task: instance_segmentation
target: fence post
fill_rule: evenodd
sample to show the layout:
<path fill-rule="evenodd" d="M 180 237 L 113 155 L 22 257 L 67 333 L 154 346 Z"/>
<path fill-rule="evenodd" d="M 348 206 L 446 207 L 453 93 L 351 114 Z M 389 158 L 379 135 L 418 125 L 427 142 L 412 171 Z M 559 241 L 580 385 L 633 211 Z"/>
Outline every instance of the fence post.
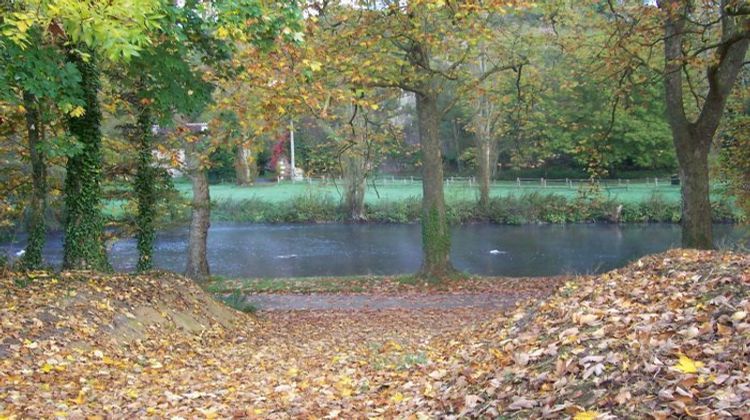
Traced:
<path fill-rule="evenodd" d="M 520 177 L 517 177 L 517 186 L 520 190 L 521 187 L 521 184 Z"/>
<path fill-rule="evenodd" d="M 655 177 L 654 182 L 655 180 L 655 187 L 658 187 L 658 177 Z"/>

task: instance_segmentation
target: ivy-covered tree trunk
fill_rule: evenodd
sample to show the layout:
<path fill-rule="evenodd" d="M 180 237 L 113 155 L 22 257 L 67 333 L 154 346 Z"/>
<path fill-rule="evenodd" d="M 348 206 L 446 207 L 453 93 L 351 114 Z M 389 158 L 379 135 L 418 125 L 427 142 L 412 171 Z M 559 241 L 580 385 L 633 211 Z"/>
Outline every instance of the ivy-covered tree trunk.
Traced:
<path fill-rule="evenodd" d="M 28 92 L 23 93 L 24 106 L 26 110 L 26 120 L 28 139 L 28 144 L 32 174 L 32 192 L 29 205 L 28 224 L 28 239 L 21 265 L 28 269 L 37 269 L 42 267 L 44 258 L 42 254 L 46 239 L 46 225 L 45 220 L 47 185 L 47 169 L 44 154 L 41 148 L 43 140 L 43 125 L 39 105 L 34 95 Z"/>
<path fill-rule="evenodd" d="M 79 117 L 68 117 L 68 130 L 82 146 L 82 150 L 67 160 L 64 190 L 65 196 L 65 229 L 63 269 L 88 269 L 110 271 L 103 239 L 104 220 L 101 211 L 101 193 L 102 161 L 100 124 L 101 120 L 101 113 L 97 96 L 100 88 L 99 75 L 94 51 L 87 51 L 88 56 L 85 60 L 78 52 L 71 51 L 68 56 L 70 61 L 76 66 L 81 76 L 81 87 L 83 94 L 85 114 Z"/>
<path fill-rule="evenodd" d="M 343 173 L 346 184 L 345 197 L 345 203 L 347 214 L 349 221 L 358 222 L 366 220 L 365 206 L 364 202 L 366 187 L 366 163 L 363 157 L 354 155 L 344 156 L 343 169 Z"/>
<path fill-rule="evenodd" d="M 235 182 L 239 185 L 243 186 L 250 185 L 250 166 L 247 162 L 247 152 L 242 144 L 238 144 L 234 151 L 234 164 Z"/>
<path fill-rule="evenodd" d="M 153 117 L 149 105 L 141 105 L 136 131 L 138 152 L 138 159 L 135 180 L 135 190 L 138 207 L 138 212 L 136 216 L 136 232 L 137 246 L 139 257 L 136 269 L 140 272 L 147 271 L 153 268 L 153 252 L 155 237 L 155 229 L 154 222 L 156 210 L 156 182 L 153 153 Z"/>
<path fill-rule="evenodd" d="M 438 129 L 440 115 L 437 104 L 437 94 L 430 86 L 416 93 L 416 103 L 422 160 L 423 192 L 421 225 L 422 223 L 423 263 L 419 274 L 431 277 L 442 277 L 454 271 L 450 259 L 451 237 L 446 217 L 443 184 L 443 171 L 442 152 Z"/>
<path fill-rule="evenodd" d="M 210 224 L 210 200 L 208 180 L 206 170 L 201 167 L 195 144 L 190 144 L 186 147 L 187 173 L 191 180 L 193 193 L 191 219 L 189 235 L 188 256 L 185 275 L 198 281 L 206 281 L 210 275 L 209 266 L 207 258 L 207 237 Z"/>

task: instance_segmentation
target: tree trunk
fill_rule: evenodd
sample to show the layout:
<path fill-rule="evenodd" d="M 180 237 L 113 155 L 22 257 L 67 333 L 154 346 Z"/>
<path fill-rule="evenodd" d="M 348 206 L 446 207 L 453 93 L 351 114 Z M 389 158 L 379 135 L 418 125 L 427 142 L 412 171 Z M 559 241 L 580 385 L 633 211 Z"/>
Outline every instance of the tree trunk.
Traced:
<path fill-rule="evenodd" d="M 709 177 L 708 156 L 711 139 L 695 139 L 689 135 L 684 138 L 675 137 L 675 144 L 678 152 L 679 170 L 682 198 L 682 246 L 686 248 L 713 249 L 712 216 L 709 188 Z"/>
<path fill-rule="evenodd" d="M 345 201 L 349 221 L 358 222 L 366 220 L 364 201 L 366 188 L 366 172 L 364 166 L 366 164 L 365 159 L 359 156 L 346 156 L 343 169 L 346 182 Z"/>
<path fill-rule="evenodd" d="M 452 121 L 451 128 L 453 144 L 452 144 L 456 159 L 456 164 L 458 172 L 462 174 L 463 170 L 463 163 L 461 159 L 460 142 L 459 127 L 458 118 L 454 118 Z"/>
<path fill-rule="evenodd" d="M 68 58 L 76 66 L 81 76 L 81 86 L 83 93 L 85 114 L 80 117 L 69 117 L 68 122 L 69 132 L 82 144 L 82 150 L 67 160 L 66 173 L 64 190 L 65 196 L 65 231 L 63 265 L 63 269 L 89 269 L 105 271 L 110 270 L 103 238 L 104 221 L 101 212 L 101 185 L 102 170 L 101 133 L 100 129 L 101 113 L 97 96 L 100 88 L 99 75 L 94 51 L 86 51 L 90 55 L 85 61 L 78 52 L 70 52 Z"/>
<path fill-rule="evenodd" d="M 481 209 L 486 210 L 488 209 L 490 200 L 490 191 L 492 164 L 492 145 L 491 141 L 485 138 L 480 138 L 478 141 L 477 154 L 478 171 L 479 179 L 478 181 L 480 193 L 479 205 Z"/>
<path fill-rule="evenodd" d="M 186 147 L 187 172 L 191 180 L 193 193 L 191 219 L 189 234 L 188 255 L 185 276 L 200 281 L 208 280 L 210 273 L 207 258 L 207 237 L 210 224 L 210 200 L 208 180 L 205 169 L 201 168 L 196 145 L 192 144 Z"/>
<path fill-rule="evenodd" d="M 244 146 L 240 144 L 236 146 L 235 152 L 234 165 L 236 177 L 236 184 L 242 186 L 247 186 L 251 184 L 250 170 L 247 159 L 247 154 Z"/>
<path fill-rule="evenodd" d="M 29 208 L 28 231 L 29 235 L 21 265 L 28 269 L 40 269 L 44 263 L 42 254 L 46 239 L 46 225 L 45 220 L 47 185 L 47 169 L 44 155 L 40 148 L 43 141 L 43 126 L 39 106 L 34 95 L 24 91 L 23 95 L 24 105 L 26 109 L 26 121 L 28 137 L 28 143 L 32 172 L 32 193 Z"/>
<path fill-rule="evenodd" d="M 149 105 L 143 105 L 138 116 L 137 136 L 138 146 L 138 158 L 135 182 L 135 190 L 138 207 L 138 212 L 136 216 L 136 231 L 137 247 L 139 255 L 137 266 L 139 272 L 147 271 L 153 268 L 153 251 L 155 236 L 154 222 L 156 210 L 156 182 L 153 153 L 153 118 Z"/>
<path fill-rule="evenodd" d="M 446 217 L 443 186 L 443 169 L 442 154 L 438 128 L 439 124 L 439 114 L 437 104 L 437 95 L 433 90 L 428 88 L 416 94 L 416 102 L 422 159 L 423 193 L 421 222 L 422 226 L 423 262 L 420 274 L 432 277 L 442 277 L 454 271 L 450 261 L 450 253 L 451 243 L 450 232 Z"/>

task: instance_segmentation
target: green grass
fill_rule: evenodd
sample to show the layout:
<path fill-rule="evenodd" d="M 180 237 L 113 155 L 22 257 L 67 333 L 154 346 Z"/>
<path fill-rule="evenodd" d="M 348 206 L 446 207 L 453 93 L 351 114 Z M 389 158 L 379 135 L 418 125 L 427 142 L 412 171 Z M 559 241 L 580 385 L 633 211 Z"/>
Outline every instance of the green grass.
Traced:
<path fill-rule="evenodd" d="M 680 191 L 678 186 L 640 182 L 610 181 L 603 182 L 597 194 L 593 194 L 586 184 L 567 185 L 565 181 L 549 182 L 546 187 L 539 185 L 539 181 L 529 180 L 519 185 L 509 181 L 492 183 L 490 207 L 484 209 L 477 207 L 478 189 L 475 183 L 447 179 L 445 189 L 448 221 L 453 224 L 487 221 L 500 224 L 604 222 L 615 221 L 622 223 L 680 222 Z M 321 223 L 346 221 L 346 211 L 342 208 L 341 185 L 316 181 L 311 183 L 305 182 L 259 183 L 253 186 L 241 187 L 231 184 L 211 185 L 212 220 L 222 222 L 279 223 Z M 419 221 L 421 214 L 421 183 L 417 180 L 389 180 L 378 180 L 376 188 L 369 184 L 366 196 L 366 216 L 368 221 L 383 223 L 411 223 Z M 714 210 L 714 220 L 718 222 L 738 221 L 742 218 L 731 201 L 717 193 L 712 198 Z M 177 180 L 176 189 L 183 197 L 181 210 L 169 215 L 169 223 L 184 223 L 189 217 L 187 203 L 191 194 L 190 184 L 183 180 Z M 120 201 L 107 204 L 105 213 L 112 218 L 124 218 L 127 212 Z M 621 217 L 612 219 L 620 205 L 622 209 Z"/>
<path fill-rule="evenodd" d="M 211 198 L 216 201 L 227 200 L 237 201 L 244 200 L 260 200 L 276 203 L 288 201 L 300 196 L 312 194 L 338 201 L 344 192 L 340 183 L 338 190 L 333 183 L 283 182 L 279 183 L 260 183 L 253 186 L 241 187 L 231 184 L 217 184 L 210 187 Z M 637 183 L 618 185 L 616 180 L 611 185 L 601 189 L 605 197 L 624 202 L 639 202 L 657 194 L 667 202 L 680 202 L 680 191 L 678 186 Z M 369 182 L 365 198 L 366 203 L 371 204 L 402 201 L 411 198 L 421 198 L 422 188 L 420 181 L 377 181 L 375 189 Z M 578 194 L 578 186 L 571 188 L 564 185 L 549 185 L 545 188 L 525 182 L 520 188 L 512 181 L 493 182 L 490 195 L 496 197 L 534 193 L 555 194 L 571 198 Z M 478 195 L 476 184 L 470 185 L 465 181 L 445 184 L 445 195 L 447 203 L 476 200 Z M 177 190 L 187 197 L 191 196 L 192 192 L 190 184 L 180 180 L 176 185 Z"/>
<path fill-rule="evenodd" d="M 359 276 L 325 277 L 283 278 L 227 279 L 216 275 L 206 287 L 207 291 L 214 294 L 239 293 L 304 293 L 359 293 L 369 290 L 390 279 L 390 277 L 380 276 Z"/>

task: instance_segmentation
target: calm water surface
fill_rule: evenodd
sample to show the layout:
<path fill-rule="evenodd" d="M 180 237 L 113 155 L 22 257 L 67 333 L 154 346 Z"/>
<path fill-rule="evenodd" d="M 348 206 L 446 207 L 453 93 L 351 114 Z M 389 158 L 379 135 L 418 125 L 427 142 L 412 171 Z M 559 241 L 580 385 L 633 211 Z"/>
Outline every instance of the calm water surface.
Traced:
<path fill-rule="evenodd" d="M 421 235 L 419 225 L 346 225 L 342 224 L 296 225 L 217 224 L 210 229 L 208 240 L 209 260 L 212 274 L 234 277 L 289 277 L 375 274 L 380 275 L 409 273 L 418 270 L 421 262 Z M 680 239 L 680 226 L 665 224 L 631 225 L 622 226 L 599 224 L 505 226 L 501 225 L 478 224 L 453 227 L 452 259 L 456 268 L 473 274 L 508 276 L 541 276 L 576 273 L 595 273 L 622 266 L 639 257 L 678 246 Z M 158 268 L 179 272 L 184 270 L 187 245 L 187 227 L 159 232 L 156 243 L 155 264 Z M 116 242 L 110 253 L 110 260 L 117 271 L 130 271 L 134 269 L 137 259 L 137 252 L 133 238 Z M 740 244 L 750 246 L 750 232 L 745 228 L 727 225 L 716 225 L 715 230 L 717 245 Z M 58 267 L 62 256 L 62 238 L 60 234 L 51 234 L 45 251 L 47 260 Z M 23 247 L 24 237 L 13 243 L 3 243 L 0 251 L 12 256 Z"/>

